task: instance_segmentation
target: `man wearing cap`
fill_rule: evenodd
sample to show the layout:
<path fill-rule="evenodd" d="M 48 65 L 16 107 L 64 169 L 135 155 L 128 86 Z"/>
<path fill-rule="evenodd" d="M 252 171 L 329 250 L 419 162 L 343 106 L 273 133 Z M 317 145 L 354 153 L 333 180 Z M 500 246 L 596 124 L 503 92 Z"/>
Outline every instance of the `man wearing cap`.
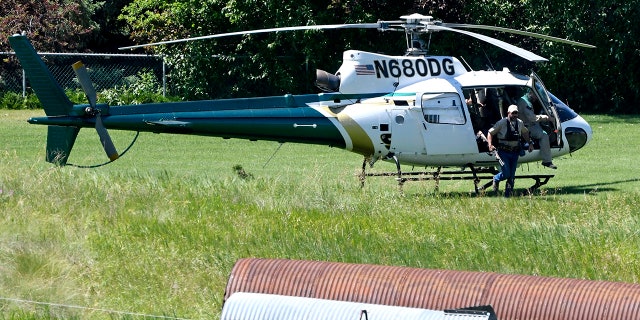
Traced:
<path fill-rule="evenodd" d="M 533 151 L 533 144 L 530 139 L 529 135 L 529 131 L 524 124 L 518 117 L 518 106 L 514 105 L 509 105 L 507 112 L 507 117 L 500 120 L 488 131 L 487 139 L 489 150 L 493 151 L 497 149 L 498 155 L 502 161 L 500 172 L 493 177 L 493 188 L 496 193 L 498 190 L 500 181 L 507 180 L 504 196 L 509 197 L 513 191 L 517 164 L 520 153 L 520 139 L 522 138 L 529 143 L 529 152 Z M 494 145 L 494 138 L 499 140 Z"/>
<path fill-rule="evenodd" d="M 538 99 L 535 93 L 530 89 L 525 95 L 518 99 L 517 104 L 520 113 L 520 117 L 530 132 L 531 137 L 539 141 L 540 149 L 540 154 L 542 158 L 542 165 L 554 169 L 558 169 L 552 162 L 549 137 L 547 133 L 543 130 L 539 123 L 542 121 L 550 121 L 550 118 L 546 115 L 536 115 L 533 108 L 533 104 Z"/>

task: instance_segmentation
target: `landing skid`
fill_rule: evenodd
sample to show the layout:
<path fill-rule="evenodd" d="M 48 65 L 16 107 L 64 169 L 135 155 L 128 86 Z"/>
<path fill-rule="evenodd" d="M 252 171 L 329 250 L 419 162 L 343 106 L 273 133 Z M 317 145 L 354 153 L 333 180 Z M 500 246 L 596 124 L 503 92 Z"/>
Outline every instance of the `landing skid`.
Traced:
<path fill-rule="evenodd" d="M 405 182 L 412 181 L 426 181 L 431 180 L 435 181 L 435 190 L 439 191 L 439 184 L 441 180 L 473 180 L 475 193 L 478 195 L 488 188 L 492 186 L 492 182 L 493 176 L 499 172 L 493 167 L 485 167 L 477 168 L 470 164 L 457 171 L 443 171 L 443 167 L 438 167 L 436 171 L 414 172 L 402 172 L 399 162 L 397 157 L 393 156 L 393 159 L 396 164 L 397 172 L 373 173 L 366 173 L 366 166 L 368 162 L 366 158 L 363 162 L 361 174 L 359 176 L 361 183 L 361 187 L 364 187 L 366 177 L 395 176 L 401 190 Z M 540 187 L 546 184 L 555 175 L 549 174 L 540 174 L 536 175 L 517 175 L 516 179 L 530 178 L 536 181 L 531 187 L 527 188 L 527 193 L 532 194 Z M 481 180 L 488 180 L 490 181 L 481 185 Z M 465 170 L 469 167 L 470 171 Z"/>

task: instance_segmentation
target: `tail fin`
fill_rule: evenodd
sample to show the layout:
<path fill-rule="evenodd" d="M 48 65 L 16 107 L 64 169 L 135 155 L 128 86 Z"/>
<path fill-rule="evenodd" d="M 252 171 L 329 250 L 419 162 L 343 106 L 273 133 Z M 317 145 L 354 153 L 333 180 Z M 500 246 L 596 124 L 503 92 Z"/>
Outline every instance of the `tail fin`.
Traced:
<path fill-rule="evenodd" d="M 29 41 L 25 36 L 19 36 L 15 36 L 9 37 L 9 41 L 17 56 L 27 76 L 34 91 L 43 105 L 45 112 L 48 116 L 68 115 L 73 108 L 73 104 L 66 95 L 64 91 L 56 81 L 53 76 Z"/>
<path fill-rule="evenodd" d="M 56 116 L 69 115 L 73 108 L 73 105 L 42 60 L 26 36 L 18 35 L 9 37 L 9 41 L 27 76 L 33 89 L 43 106 L 47 116 Z M 49 126 L 48 131 L 46 161 L 61 165 L 67 164 L 66 163 L 80 128 L 74 127 L 63 127 Z"/>
<path fill-rule="evenodd" d="M 79 127 L 70 127 L 48 126 L 47 144 L 46 151 L 46 161 L 52 163 L 60 165 L 65 165 L 80 129 Z"/>

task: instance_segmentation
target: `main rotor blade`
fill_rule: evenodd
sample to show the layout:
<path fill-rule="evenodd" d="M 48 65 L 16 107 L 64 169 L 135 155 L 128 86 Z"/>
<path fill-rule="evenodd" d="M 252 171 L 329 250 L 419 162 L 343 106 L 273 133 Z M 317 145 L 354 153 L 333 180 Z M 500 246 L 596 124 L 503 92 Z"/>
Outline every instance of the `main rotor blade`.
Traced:
<path fill-rule="evenodd" d="M 490 37 L 475 33 L 467 31 L 436 25 L 430 25 L 427 27 L 431 30 L 436 30 L 456 32 L 470 36 L 489 43 L 510 52 L 519 56 L 527 60 L 534 62 L 544 62 L 549 60 L 536 54 L 529 51 Z"/>
<path fill-rule="evenodd" d="M 95 107 L 97 100 L 97 94 L 88 73 L 87 69 L 80 60 L 72 65 L 74 71 L 82 88 L 86 95 L 88 100 L 91 107 Z"/>
<path fill-rule="evenodd" d="M 536 33 L 513 29 L 493 26 L 483 25 L 461 24 L 443 23 L 442 26 L 452 28 L 462 28 L 477 29 L 497 31 L 527 36 L 558 42 L 572 45 L 577 46 L 589 48 L 595 48 L 595 46 L 588 44 L 570 40 Z"/>
<path fill-rule="evenodd" d="M 200 40 L 225 37 L 242 35 L 251 34 L 264 33 L 285 31 L 308 30 L 340 29 L 377 29 L 382 25 L 378 23 L 360 23 L 358 24 L 346 24 L 324 25 L 297 26 L 291 27 L 286 27 L 262 29 L 218 34 L 188 38 L 164 41 L 124 47 L 120 47 L 119 50 L 124 50 L 152 46 L 171 44 Z"/>

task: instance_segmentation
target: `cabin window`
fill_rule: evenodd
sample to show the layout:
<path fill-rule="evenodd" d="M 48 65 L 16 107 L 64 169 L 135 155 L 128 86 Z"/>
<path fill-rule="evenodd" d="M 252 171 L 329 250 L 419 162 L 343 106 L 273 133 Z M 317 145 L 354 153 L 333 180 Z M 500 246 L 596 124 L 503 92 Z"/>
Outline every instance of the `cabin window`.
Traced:
<path fill-rule="evenodd" d="M 462 106 L 463 106 L 458 94 L 454 93 L 427 93 L 422 95 L 422 110 L 425 121 L 429 123 L 452 124 L 456 124 L 460 125 L 465 124 L 465 119 Z"/>

